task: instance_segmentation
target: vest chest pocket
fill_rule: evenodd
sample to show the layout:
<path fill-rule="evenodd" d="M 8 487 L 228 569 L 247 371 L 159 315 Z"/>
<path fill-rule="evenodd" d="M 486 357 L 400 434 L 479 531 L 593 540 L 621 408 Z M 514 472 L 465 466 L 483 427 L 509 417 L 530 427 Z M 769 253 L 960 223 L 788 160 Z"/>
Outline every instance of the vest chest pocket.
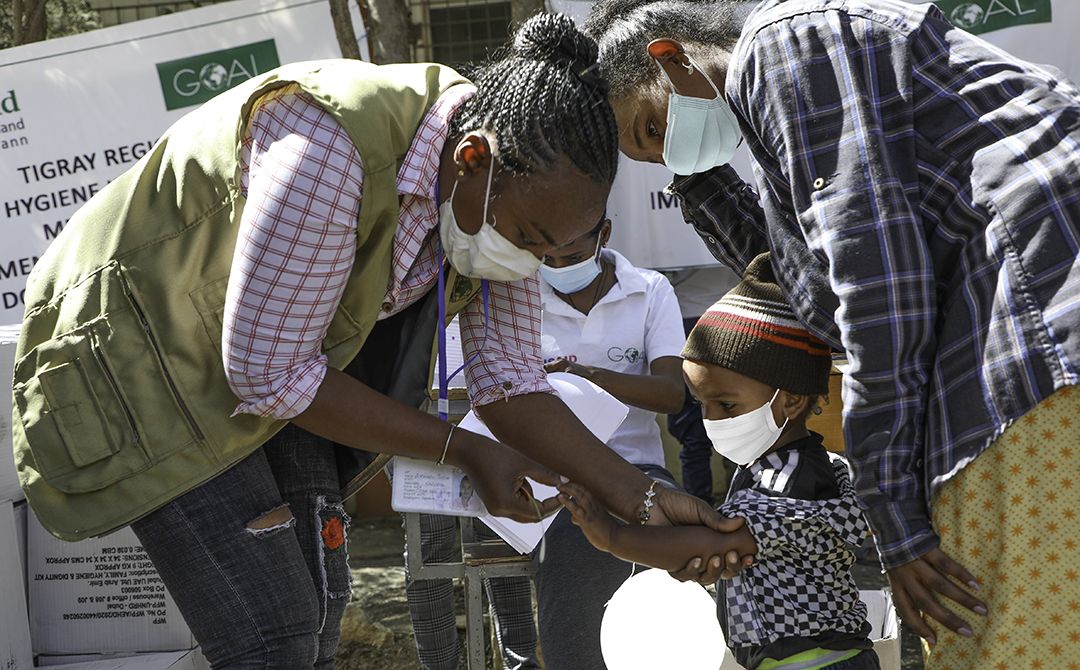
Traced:
<path fill-rule="evenodd" d="M 61 297 L 51 307 L 59 316 L 53 329 L 63 332 L 34 346 L 16 365 L 14 391 L 16 419 L 21 421 L 26 443 L 16 450 L 16 459 L 36 470 L 51 486 L 68 493 L 82 493 L 102 489 L 148 468 L 181 449 L 188 448 L 203 438 L 173 379 L 167 358 L 157 345 L 150 323 L 126 286 L 117 266 L 109 265 Z M 64 333 L 62 323 L 78 324 Z"/>
<path fill-rule="evenodd" d="M 150 464 L 136 420 L 118 384 L 113 367 L 102 350 L 103 330 L 108 330 L 108 322 L 101 321 L 46 343 L 37 353 L 39 359 L 48 356 L 54 344 L 56 353 L 63 352 L 63 358 L 25 382 L 15 386 L 15 400 L 38 471 L 51 484 L 64 491 L 75 493 L 95 490 L 145 469 Z"/>
<path fill-rule="evenodd" d="M 202 323 L 204 329 L 212 345 L 219 354 L 222 352 L 223 346 L 222 342 L 224 313 L 229 276 L 225 276 L 207 284 L 193 291 L 189 295 Z"/>

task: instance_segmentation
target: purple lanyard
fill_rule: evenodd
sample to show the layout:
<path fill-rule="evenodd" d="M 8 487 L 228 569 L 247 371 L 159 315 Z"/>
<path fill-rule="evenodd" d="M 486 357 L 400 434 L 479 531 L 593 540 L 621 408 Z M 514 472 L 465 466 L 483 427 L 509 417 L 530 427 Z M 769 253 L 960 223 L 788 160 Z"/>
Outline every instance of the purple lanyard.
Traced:
<path fill-rule="evenodd" d="M 468 359 L 451 374 L 447 375 L 446 312 L 445 276 L 446 270 L 443 250 L 440 236 L 437 240 L 437 251 L 438 273 L 437 277 L 438 305 L 438 317 L 439 321 L 437 325 L 439 368 L 439 384 L 437 405 L 438 415 L 441 420 L 447 421 L 449 413 L 449 401 L 448 394 L 449 382 L 455 377 L 478 356 L 479 351 Z M 481 347 L 486 344 L 489 322 L 489 283 L 485 278 L 481 283 L 484 312 L 484 332 Z M 436 209 L 441 205 L 438 182 L 436 179 Z"/>

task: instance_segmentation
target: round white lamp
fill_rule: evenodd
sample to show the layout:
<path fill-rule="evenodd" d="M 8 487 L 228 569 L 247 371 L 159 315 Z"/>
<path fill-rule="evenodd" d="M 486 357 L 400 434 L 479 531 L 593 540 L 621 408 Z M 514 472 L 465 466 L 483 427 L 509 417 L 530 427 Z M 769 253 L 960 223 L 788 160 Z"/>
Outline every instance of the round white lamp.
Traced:
<path fill-rule="evenodd" d="M 607 604 L 600 631 L 602 653 L 608 670 L 655 670 L 659 668 L 678 668 L 682 670 L 717 670 L 722 664 L 726 649 L 723 634 L 716 616 L 715 602 L 703 587 L 693 582 L 679 582 L 661 570 L 649 569 L 632 576 L 618 589 Z"/>

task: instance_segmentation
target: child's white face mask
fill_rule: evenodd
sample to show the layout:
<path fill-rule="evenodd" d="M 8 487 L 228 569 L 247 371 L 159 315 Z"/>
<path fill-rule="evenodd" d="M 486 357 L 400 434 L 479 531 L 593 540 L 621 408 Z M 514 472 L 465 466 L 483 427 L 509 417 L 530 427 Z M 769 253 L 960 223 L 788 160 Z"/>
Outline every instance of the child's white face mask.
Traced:
<path fill-rule="evenodd" d="M 773 445 L 788 422 L 787 417 L 781 426 L 776 425 L 771 406 L 779 392 L 778 388 L 772 399 L 759 408 L 740 416 L 716 420 L 703 419 L 704 428 L 716 452 L 743 467 L 756 461 Z"/>

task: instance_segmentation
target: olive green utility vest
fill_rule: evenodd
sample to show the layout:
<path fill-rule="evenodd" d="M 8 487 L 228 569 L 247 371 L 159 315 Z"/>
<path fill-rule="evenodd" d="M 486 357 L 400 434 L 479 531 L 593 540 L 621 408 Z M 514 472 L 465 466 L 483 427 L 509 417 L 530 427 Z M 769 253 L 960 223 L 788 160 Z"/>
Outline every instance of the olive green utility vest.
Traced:
<path fill-rule="evenodd" d="M 377 319 L 391 271 L 392 241 L 400 219 L 395 177 L 423 116 L 444 90 L 465 80 L 449 68 L 428 64 L 377 66 L 350 59 L 289 64 L 223 93 L 177 121 L 148 154 L 76 212 L 31 273 L 25 293 L 26 312 L 16 356 L 13 414 L 14 455 L 22 486 L 41 523 L 59 538 L 74 540 L 100 535 L 124 526 L 207 481 L 255 451 L 285 425 L 284 421 L 232 413 L 239 402 L 227 384 L 222 359 L 223 310 L 239 223 L 244 208 L 239 153 L 246 124 L 258 97 L 278 87 L 297 84 L 344 127 L 363 161 L 363 199 L 357 226 L 358 247 L 350 278 L 322 345 L 332 367 L 342 370 L 357 355 Z M 450 272 L 447 284 L 447 314 L 457 313 L 475 294 L 479 283 Z"/>

